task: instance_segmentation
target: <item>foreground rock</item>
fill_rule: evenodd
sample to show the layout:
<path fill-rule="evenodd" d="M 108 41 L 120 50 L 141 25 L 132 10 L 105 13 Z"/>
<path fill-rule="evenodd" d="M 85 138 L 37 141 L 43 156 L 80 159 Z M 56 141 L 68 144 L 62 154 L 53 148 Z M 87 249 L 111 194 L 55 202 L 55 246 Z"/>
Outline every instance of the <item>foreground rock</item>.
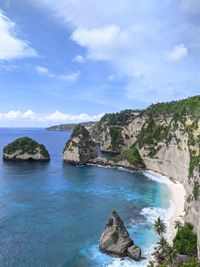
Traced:
<path fill-rule="evenodd" d="M 141 250 L 138 246 L 134 246 L 134 242 L 133 241 L 129 236 L 129 234 L 125 227 L 123 222 L 119 216 L 116 212 L 117 211 L 113 211 L 111 216 L 101 236 L 100 240 L 100 244 L 99 248 L 101 252 L 105 253 L 111 256 L 118 257 L 123 257 L 127 256 L 135 260 L 140 260 L 141 258 Z"/>
<path fill-rule="evenodd" d="M 139 246 L 133 245 L 127 249 L 127 256 L 132 259 L 138 261 L 141 259 L 141 248 Z"/>
<path fill-rule="evenodd" d="M 63 159 L 68 162 L 74 164 L 86 164 L 89 160 L 97 157 L 96 144 L 91 138 L 90 134 L 87 130 L 83 125 L 79 124 L 75 128 L 71 136 L 64 149 L 63 155 Z"/>
<path fill-rule="evenodd" d="M 4 160 L 8 160 L 17 161 L 17 160 L 22 161 L 32 160 L 37 161 L 46 161 L 50 160 L 50 157 L 48 152 L 44 145 L 38 143 L 34 140 L 30 138 L 26 137 L 22 137 L 17 139 L 13 142 L 4 147 L 3 152 L 3 158 Z"/>

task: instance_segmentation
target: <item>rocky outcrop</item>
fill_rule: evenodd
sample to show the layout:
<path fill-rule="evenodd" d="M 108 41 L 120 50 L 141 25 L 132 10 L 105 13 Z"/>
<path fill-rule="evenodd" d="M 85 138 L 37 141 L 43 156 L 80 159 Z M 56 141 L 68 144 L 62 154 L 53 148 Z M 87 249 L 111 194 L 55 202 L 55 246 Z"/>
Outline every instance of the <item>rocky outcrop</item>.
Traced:
<path fill-rule="evenodd" d="M 89 160 L 94 158 L 98 156 L 97 155 L 96 143 L 92 140 L 90 135 L 86 128 L 82 125 L 80 124 L 75 127 L 75 128 L 71 136 L 64 149 L 63 154 L 63 159 L 68 162 L 74 164 L 86 164 Z"/>
<path fill-rule="evenodd" d="M 30 138 L 26 137 L 22 137 L 22 138 L 17 139 L 13 142 L 7 145 L 3 150 L 3 158 L 4 160 L 13 161 L 26 161 L 30 160 L 39 161 L 47 161 L 51 160 L 49 154 L 44 145 L 38 143 Z"/>
<path fill-rule="evenodd" d="M 141 259 L 141 248 L 139 246 L 133 245 L 127 249 L 127 256 L 132 259 L 138 261 Z"/>
<path fill-rule="evenodd" d="M 115 161 L 111 159 L 96 157 L 98 158 L 90 159 L 87 163 L 92 165 L 109 166 L 115 168 L 124 168 L 130 170 L 136 170 L 137 168 L 131 164 L 126 160 L 123 160 Z"/>
<path fill-rule="evenodd" d="M 125 227 L 123 222 L 119 216 L 116 211 L 113 211 L 111 216 L 101 236 L 100 240 L 100 244 L 99 248 L 101 252 L 106 253 L 111 256 L 116 257 L 123 257 L 127 256 L 135 260 L 140 260 L 141 258 L 141 250 L 138 246 L 134 246 L 134 242 L 133 241 L 130 237 L 128 232 Z"/>

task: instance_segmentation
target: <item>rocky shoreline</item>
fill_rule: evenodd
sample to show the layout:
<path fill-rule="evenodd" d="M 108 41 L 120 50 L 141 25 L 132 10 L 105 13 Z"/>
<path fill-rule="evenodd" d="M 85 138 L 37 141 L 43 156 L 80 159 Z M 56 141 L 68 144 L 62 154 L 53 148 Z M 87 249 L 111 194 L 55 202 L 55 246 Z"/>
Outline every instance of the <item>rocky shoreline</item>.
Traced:
<path fill-rule="evenodd" d="M 129 170 L 136 171 L 137 169 L 126 160 L 122 161 L 114 162 L 114 160 L 105 158 L 97 157 L 93 159 L 90 159 L 87 163 L 87 165 L 94 165 L 106 167 L 119 168 L 123 168 L 127 170 Z"/>

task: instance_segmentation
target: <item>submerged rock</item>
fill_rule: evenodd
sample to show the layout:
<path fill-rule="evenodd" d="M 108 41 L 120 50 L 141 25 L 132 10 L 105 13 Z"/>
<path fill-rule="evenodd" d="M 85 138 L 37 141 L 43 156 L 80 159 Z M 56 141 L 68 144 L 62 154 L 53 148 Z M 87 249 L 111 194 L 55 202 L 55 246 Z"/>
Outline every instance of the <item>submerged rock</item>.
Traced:
<path fill-rule="evenodd" d="M 75 127 L 75 128 L 71 136 L 64 149 L 63 154 L 63 159 L 68 162 L 70 163 L 77 164 L 86 164 L 91 159 L 93 159 L 97 157 L 96 144 L 92 139 L 89 133 L 85 127 L 80 124 Z"/>
<path fill-rule="evenodd" d="M 3 152 L 3 160 L 22 161 L 32 160 L 37 161 L 46 161 L 50 160 L 50 157 L 48 152 L 44 145 L 38 143 L 34 140 L 28 137 L 23 137 L 17 139 L 13 142 L 4 147 Z"/>
<path fill-rule="evenodd" d="M 100 244 L 99 248 L 101 252 L 109 254 L 110 256 L 119 257 L 123 257 L 128 256 L 132 259 L 136 260 L 140 260 L 141 256 L 141 250 L 138 246 L 134 246 L 134 242 L 133 241 L 130 237 L 128 232 L 126 229 L 122 220 L 119 216 L 116 211 L 113 211 L 111 216 L 101 236 L 100 240 Z"/>

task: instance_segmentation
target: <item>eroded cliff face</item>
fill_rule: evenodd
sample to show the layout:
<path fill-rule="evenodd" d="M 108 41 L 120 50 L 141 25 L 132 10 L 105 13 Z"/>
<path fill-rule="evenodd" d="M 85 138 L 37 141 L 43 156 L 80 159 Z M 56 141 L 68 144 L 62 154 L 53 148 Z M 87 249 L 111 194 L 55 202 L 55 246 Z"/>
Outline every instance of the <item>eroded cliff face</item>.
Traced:
<path fill-rule="evenodd" d="M 199 165 L 200 145 L 200 123 L 189 116 L 183 116 L 180 120 L 176 120 L 173 116 L 154 116 L 151 114 L 142 113 L 134 117 L 128 124 L 120 126 L 120 131 L 122 139 L 114 149 L 122 152 L 135 143 L 147 169 L 155 171 L 172 178 L 182 183 L 184 186 L 186 192 L 185 203 L 185 220 L 192 223 L 198 236 L 198 251 L 200 256 L 200 199 L 200 169 Z M 100 142 L 102 150 L 107 151 L 112 150 L 113 137 L 110 133 L 108 125 L 104 124 L 104 131 L 101 135 Z"/>
<path fill-rule="evenodd" d="M 75 127 L 75 128 L 70 139 L 67 143 L 64 149 L 63 154 L 63 159 L 66 161 L 70 163 L 77 164 L 83 164 L 87 163 L 90 159 L 97 157 L 96 146 L 95 142 L 91 139 L 90 135 L 86 128 L 82 125 L 80 124 Z"/>

